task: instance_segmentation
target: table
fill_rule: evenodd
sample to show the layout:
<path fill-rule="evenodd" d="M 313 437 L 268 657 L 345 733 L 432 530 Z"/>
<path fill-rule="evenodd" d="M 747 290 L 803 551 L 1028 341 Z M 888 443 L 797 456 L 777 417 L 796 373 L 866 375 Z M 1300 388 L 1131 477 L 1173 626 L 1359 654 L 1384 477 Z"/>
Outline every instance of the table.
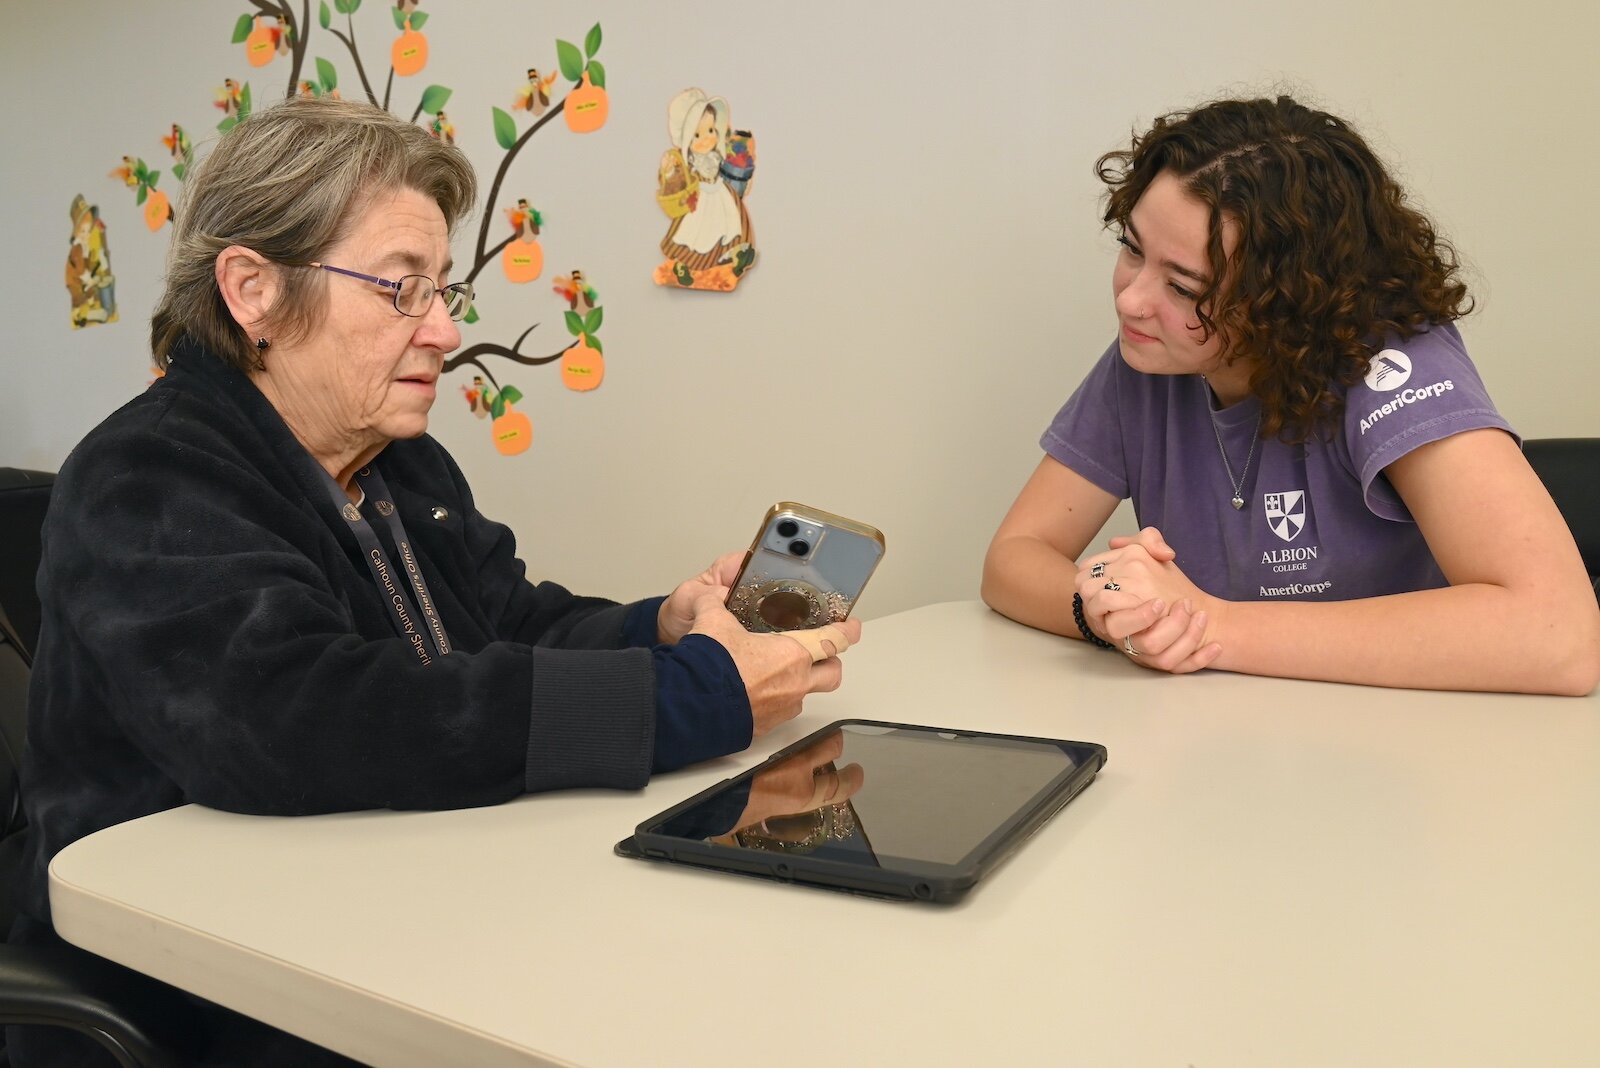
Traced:
<path fill-rule="evenodd" d="M 59 931 L 74 943 L 363 1060 L 382 1065 L 780 1066 L 1113 1064 L 1183 1066 L 1596 1064 L 1600 1044 L 1600 700 L 1382 690 L 1208 673 L 1176 678 L 1138 669 L 1117 655 L 1015 625 L 974 602 L 950 602 L 875 620 L 848 656 L 844 689 L 809 699 L 806 713 L 740 756 L 657 778 L 641 793 L 584 791 L 532 796 L 496 808 L 436 813 L 377 812 L 288 819 L 236 816 L 191 805 L 106 830 L 63 850 L 51 868 L 51 897 Z M 1111 753 L 1102 776 L 958 907 L 895 903 L 614 857 L 610 848 L 639 821 L 828 722 L 851 716 L 1096 740 Z"/>

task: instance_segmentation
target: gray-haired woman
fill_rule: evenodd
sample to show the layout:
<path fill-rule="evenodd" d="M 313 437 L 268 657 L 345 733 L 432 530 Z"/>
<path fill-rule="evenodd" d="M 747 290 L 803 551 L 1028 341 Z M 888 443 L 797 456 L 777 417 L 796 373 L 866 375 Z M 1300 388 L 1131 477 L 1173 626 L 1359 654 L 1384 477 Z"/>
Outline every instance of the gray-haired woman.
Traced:
<path fill-rule="evenodd" d="M 450 230 L 472 208 L 476 181 L 463 155 L 375 107 L 297 98 L 254 115 L 221 140 L 190 178 L 152 331 L 154 357 L 169 373 L 90 434 L 61 469 L 45 531 L 42 635 L 33 677 L 25 777 L 32 838 L 16 939 L 52 940 L 45 866 L 60 848 L 97 829 L 185 803 L 277 815 L 379 807 L 438 808 L 495 804 L 527 791 L 567 787 L 640 787 L 654 771 L 728 754 L 799 711 L 804 695 L 839 685 L 841 665 L 784 635 L 749 635 L 721 605 L 740 558 L 731 552 L 666 597 L 621 606 L 527 579 L 509 530 L 482 517 L 455 462 L 425 433 L 445 355 L 457 346 L 472 287 L 451 282 Z M 306 1063 L 311 1054 L 262 1039 L 247 1021 L 195 1002 L 200 1061 Z M 14 1044 L 17 1065 L 52 1060 L 27 1034 Z M 860 637 L 857 623 L 846 623 L 832 653 Z"/>

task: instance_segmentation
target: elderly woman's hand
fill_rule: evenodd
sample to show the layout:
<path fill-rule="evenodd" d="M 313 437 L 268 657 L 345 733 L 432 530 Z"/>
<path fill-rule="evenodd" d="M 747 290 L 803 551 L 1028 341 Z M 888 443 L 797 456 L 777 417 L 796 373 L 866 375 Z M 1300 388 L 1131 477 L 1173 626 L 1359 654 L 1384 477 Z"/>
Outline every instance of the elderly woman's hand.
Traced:
<path fill-rule="evenodd" d="M 1222 648 L 1220 643 L 1207 637 L 1217 633 L 1215 625 L 1225 603 L 1207 594 L 1185 576 L 1175 563 L 1176 554 L 1155 527 L 1147 527 L 1135 535 L 1112 538 L 1110 551 L 1083 559 L 1075 583 L 1084 604 L 1084 613 L 1092 628 L 1143 667 L 1174 673 L 1194 672 L 1214 662 Z"/>
<path fill-rule="evenodd" d="M 695 626 L 695 604 L 704 593 L 716 593 L 725 603 L 730 585 L 736 579 L 745 554 L 737 550 L 720 555 L 705 571 L 679 585 L 663 603 L 658 614 L 658 635 L 661 642 L 674 645 Z"/>
<path fill-rule="evenodd" d="M 854 619 L 799 634 L 819 639 L 821 660 L 815 660 L 801 638 L 782 633 L 751 633 L 724 607 L 725 592 L 706 588 L 694 603 L 695 620 L 690 632 L 707 635 L 722 644 L 734 661 L 747 692 L 754 719 L 754 735 L 761 736 L 799 713 L 806 694 L 836 690 L 842 680 L 842 667 L 837 655 L 845 651 L 829 638 L 832 627 L 842 634 L 847 647 L 860 641 L 861 623 Z"/>

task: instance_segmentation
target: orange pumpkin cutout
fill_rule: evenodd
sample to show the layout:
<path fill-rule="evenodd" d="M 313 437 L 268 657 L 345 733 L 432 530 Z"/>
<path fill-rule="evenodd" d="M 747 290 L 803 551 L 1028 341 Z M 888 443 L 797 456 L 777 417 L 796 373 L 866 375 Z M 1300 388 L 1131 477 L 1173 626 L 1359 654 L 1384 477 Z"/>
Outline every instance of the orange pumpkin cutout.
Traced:
<path fill-rule="evenodd" d="M 170 202 L 166 194 L 158 190 L 151 190 L 143 207 L 143 218 L 148 229 L 153 232 L 159 231 L 169 218 L 171 214 Z"/>
<path fill-rule="evenodd" d="M 516 239 L 506 246 L 501 258 L 504 273 L 510 282 L 519 284 L 531 282 L 539 277 L 542 272 L 544 259 L 542 247 L 537 240 Z"/>
<path fill-rule="evenodd" d="M 392 46 L 391 61 L 395 74 L 404 77 L 415 75 L 423 69 L 428 59 L 428 41 L 422 33 L 411 28 L 409 16 L 405 23 L 405 30 Z"/>
<path fill-rule="evenodd" d="M 605 373 L 604 358 L 598 350 L 587 344 L 587 335 L 581 335 L 577 344 L 567 350 L 563 356 L 561 370 L 563 385 L 572 390 L 582 392 L 592 390 L 600 386 Z"/>
<path fill-rule="evenodd" d="M 530 448 L 533 440 L 533 428 L 527 415 L 513 410 L 510 404 L 506 404 L 504 413 L 491 423 L 491 432 L 496 449 L 503 455 L 512 456 L 523 452 Z"/>
<path fill-rule="evenodd" d="M 269 28 L 263 26 L 261 18 L 257 17 L 254 22 L 254 28 L 245 39 L 245 49 L 248 63 L 254 67 L 260 67 L 269 63 L 274 57 L 277 44 L 273 31 Z"/>
<path fill-rule="evenodd" d="M 589 74 L 586 70 L 581 76 L 581 84 L 568 95 L 563 109 L 566 122 L 570 130 L 577 133 L 588 133 L 599 129 L 605 122 L 608 116 L 609 102 L 606 90 L 591 83 Z"/>

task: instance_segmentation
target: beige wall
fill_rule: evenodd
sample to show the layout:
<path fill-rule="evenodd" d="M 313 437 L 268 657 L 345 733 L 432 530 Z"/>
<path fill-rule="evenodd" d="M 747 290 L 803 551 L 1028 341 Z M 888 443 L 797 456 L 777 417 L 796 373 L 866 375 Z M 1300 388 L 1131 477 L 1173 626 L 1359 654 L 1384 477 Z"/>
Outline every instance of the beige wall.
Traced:
<path fill-rule="evenodd" d="M 1600 218 L 1593 192 L 1600 163 L 1592 116 L 1600 99 L 1600 15 L 1592 2 L 1239 2 L 881 2 L 691 6 L 650 3 L 546 4 L 485 0 L 433 5 L 431 66 L 416 80 L 450 85 L 462 145 L 484 171 L 498 165 L 487 108 L 507 105 L 522 69 L 554 61 L 554 37 L 577 40 L 599 19 L 613 105 L 608 127 L 589 138 L 547 128 L 516 163 L 506 196 L 530 195 L 548 216 L 546 276 L 581 266 L 603 296 L 608 380 L 592 395 L 568 393 L 550 368 L 503 374 L 525 391 L 537 443 L 521 458 L 500 458 L 448 379 L 432 427 L 472 479 L 484 510 L 514 525 L 533 571 L 586 591 L 626 598 L 664 590 L 724 549 L 744 546 L 767 504 L 787 497 L 880 525 L 891 549 L 861 608 L 865 617 L 975 594 L 986 539 L 1035 461 L 1039 431 L 1112 336 L 1109 239 L 1099 231 L 1091 161 L 1157 113 L 1216 94 L 1288 86 L 1361 125 L 1469 259 L 1482 308 L 1463 328 L 1492 394 L 1525 436 L 1595 435 L 1600 362 L 1592 311 L 1600 291 Z M 12 127 L 0 164 L 7 213 L 0 279 L 9 316 L 0 405 L 0 464 L 54 468 L 92 425 L 145 384 L 147 315 L 156 296 L 163 238 L 143 231 L 128 193 L 105 175 L 125 151 L 156 161 L 167 122 L 210 130 L 210 87 L 246 70 L 228 35 L 236 9 L 198 1 L 129 4 L 6 3 L 0 74 Z M 749 203 L 763 260 L 735 296 L 664 292 L 649 281 L 664 223 L 651 196 L 669 97 L 689 84 L 723 95 L 760 144 L 759 172 Z M 123 322 L 70 332 L 61 274 L 71 196 L 81 190 L 107 218 Z M 494 325 L 475 336 L 505 339 L 504 322 L 542 320 L 535 352 L 566 336 L 547 286 L 510 287 L 491 268 L 480 300 Z M 356 18 L 369 58 L 381 55 L 393 28 L 370 0 Z M 324 35 L 318 47 L 353 84 L 349 61 Z M 395 108 L 411 108 L 421 87 L 399 83 Z M 254 79 L 259 93 L 285 77 L 275 65 Z"/>

